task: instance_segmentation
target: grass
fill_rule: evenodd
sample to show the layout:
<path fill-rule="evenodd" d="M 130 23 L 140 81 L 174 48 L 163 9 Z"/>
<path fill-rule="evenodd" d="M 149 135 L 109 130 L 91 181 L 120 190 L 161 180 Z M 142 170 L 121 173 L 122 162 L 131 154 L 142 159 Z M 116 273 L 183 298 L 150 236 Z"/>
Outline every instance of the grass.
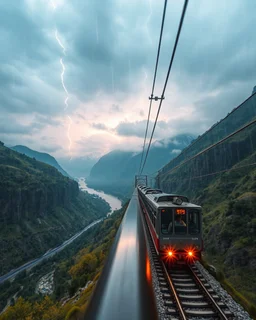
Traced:
<path fill-rule="evenodd" d="M 225 277 L 224 272 L 220 271 L 218 269 L 216 273 L 212 272 L 212 271 L 209 264 L 205 258 L 201 260 L 201 262 L 205 268 L 209 271 L 210 274 L 212 274 L 225 290 L 231 295 L 233 299 L 243 307 L 250 315 L 254 319 L 256 319 L 256 306 L 251 302 L 242 294 L 235 289 L 232 285 Z"/>

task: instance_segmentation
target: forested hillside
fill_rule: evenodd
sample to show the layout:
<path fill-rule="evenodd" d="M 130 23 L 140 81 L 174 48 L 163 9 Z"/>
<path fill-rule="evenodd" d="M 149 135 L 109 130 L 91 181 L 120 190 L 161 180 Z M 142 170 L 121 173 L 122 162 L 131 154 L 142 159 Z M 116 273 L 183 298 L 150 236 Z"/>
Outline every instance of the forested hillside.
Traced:
<path fill-rule="evenodd" d="M 39 152 L 31 149 L 25 146 L 20 145 L 16 145 L 18 146 L 11 147 L 11 149 L 20 153 L 23 154 L 27 155 L 29 157 L 34 158 L 39 161 L 43 162 L 50 165 L 54 167 L 65 176 L 69 177 L 68 173 L 64 170 L 63 169 L 56 160 L 55 158 L 50 155 L 46 153 Z"/>
<path fill-rule="evenodd" d="M 209 149 L 188 161 L 189 158 L 211 144 L 225 137 L 224 129 L 228 134 L 255 120 L 256 114 L 255 102 L 256 96 L 255 94 L 231 115 L 217 125 L 210 131 L 205 134 L 184 151 L 181 155 L 172 161 L 159 173 L 157 180 L 160 187 L 167 192 L 175 192 L 184 194 L 203 207 L 204 239 L 206 255 L 211 263 L 215 264 L 233 286 L 251 302 L 256 303 L 256 287 L 255 282 L 256 252 L 255 248 L 256 244 L 256 122 L 252 124 L 243 130 L 214 147 Z"/>
<path fill-rule="evenodd" d="M 49 296 L 43 297 L 39 295 L 35 295 L 34 290 L 26 290 L 30 284 L 35 284 L 35 270 L 30 276 L 30 283 L 27 280 L 28 276 L 13 287 L 10 283 L 6 284 L 4 288 L 0 286 L 0 300 L 5 293 L 10 295 L 18 291 L 21 286 L 24 286 L 18 295 L 14 306 L 9 307 L 6 312 L 0 315 L 0 320 L 60 320 L 80 320 L 84 319 L 84 311 L 99 277 L 110 248 L 125 211 L 126 206 L 117 211 L 109 217 L 102 223 L 93 228 L 87 233 L 83 235 L 83 239 L 80 243 L 80 250 L 74 255 L 73 251 L 75 247 L 75 243 L 60 254 L 59 261 L 49 262 L 50 269 L 54 271 L 54 292 Z"/>
<path fill-rule="evenodd" d="M 174 168 L 185 160 L 193 156 L 204 149 L 208 147 L 212 144 L 217 142 L 241 127 L 253 120 L 256 116 L 256 92 L 246 100 L 240 105 L 232 110 L 226 117 L 213 125 L 210 129 L 193 141 L 193 143 L 186 148 L 176 157 L 173 160 L 170 158 L 168 163 L 162 168 L 161 173 L 163 173 Z"/>
<path fill-rule="evenodd" d="M 80 191 L 77 182 L 64 176 L 55 168 L 7 148 L 1 142 L 0 147 L 0 221 L 1 225 L 0 234 L 1 261 L 0 268 L 0 274 L 4 274 L 13 268 L 19 266 L 25 262 L 44 253 L 49 249 L 61 243 L 75 233 L 80 230 L 94 220 L 105 215 L 110 211 L 110 207 L 103 199 L 93 197 L 86 193 Z"/>

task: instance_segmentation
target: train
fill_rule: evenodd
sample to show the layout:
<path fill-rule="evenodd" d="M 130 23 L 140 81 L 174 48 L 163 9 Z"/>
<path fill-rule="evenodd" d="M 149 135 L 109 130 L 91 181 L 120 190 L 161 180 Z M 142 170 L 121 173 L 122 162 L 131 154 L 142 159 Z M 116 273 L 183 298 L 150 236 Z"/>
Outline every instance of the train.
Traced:
<path fill-rule="evenodd" d="M 150 188 L 143 185 L 138 185 L 137 188 L 139 201 L 141 209 L 145 217 L 146 222 L 157 253 L 162 258 L 174 263 L 182 263 L 193 262 L 197 260 L 201 260 L 201 254 L 203 249 L 202 226 L 202 207 L 198 205 L 191 203 L 186 196 L 175 194 L 168 194 L 161 191 L 163 190 Z"/>

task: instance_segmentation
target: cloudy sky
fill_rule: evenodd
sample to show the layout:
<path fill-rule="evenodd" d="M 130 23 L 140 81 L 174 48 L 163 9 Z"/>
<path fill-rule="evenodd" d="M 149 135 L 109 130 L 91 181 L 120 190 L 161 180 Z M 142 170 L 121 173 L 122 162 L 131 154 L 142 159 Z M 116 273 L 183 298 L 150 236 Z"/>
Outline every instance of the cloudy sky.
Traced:
<path fill-rule="evenodd" d="M 22 144 L 39 151 L 48 152 L 57 157 L 76 157 L 88 155 L 97 157 L 113 149 L 138 150 L 142 147 L 150 96 L 164 0 L 0 0 L 0 139 L 8 145 Z M 171 137 L 180 133 L 200 134 L 248 97 L 256 83 L 256 55 L 255 20 L 256 0 L 191 0 L 188 6 L 183 28 L 155 134 L 156 139 Z M 164 34 L 155 94 L 160 96 L 165 78 L 183 4 L 181 0 L 169 0 L 166 15 Z M 158 103 L 153 102 L 152 122 L 155 117 Z M 65 105 L 67 94 L 69 99 Z"/>

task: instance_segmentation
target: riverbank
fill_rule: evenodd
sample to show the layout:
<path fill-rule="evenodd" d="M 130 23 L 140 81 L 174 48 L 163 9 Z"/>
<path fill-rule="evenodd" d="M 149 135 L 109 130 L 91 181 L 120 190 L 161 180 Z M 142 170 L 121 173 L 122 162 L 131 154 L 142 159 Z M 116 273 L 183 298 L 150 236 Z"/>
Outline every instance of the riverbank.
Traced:
<path fill-rule="evenodd" d="M 86 178 L 82 177 L 78 178 L 77 179 L 78 183 L 81 191 L 87 191 L 88 193 L 96 195 L 102 198 L 109 203 L 109 204 L 111 208 L 111 213 L 113 213 L 113 211 L 121 209 L 124 198 L 106 193 L 104 190 L 98 190 L 94 189 L 87 185 L 87 183 Z"/>
<path fill-rule="evenodd" d="M 123 206 L 129 199 L 130 199 L 134 189 L 134 186 L 132 185 L 128 187 L 128 186 L 108 185 L 94 182 L 87 179 L 86 182 L 88 187 L 96 190 L 100 190 L 105 193 L 113 196 L 119 199 L 122 203 Z"/>

